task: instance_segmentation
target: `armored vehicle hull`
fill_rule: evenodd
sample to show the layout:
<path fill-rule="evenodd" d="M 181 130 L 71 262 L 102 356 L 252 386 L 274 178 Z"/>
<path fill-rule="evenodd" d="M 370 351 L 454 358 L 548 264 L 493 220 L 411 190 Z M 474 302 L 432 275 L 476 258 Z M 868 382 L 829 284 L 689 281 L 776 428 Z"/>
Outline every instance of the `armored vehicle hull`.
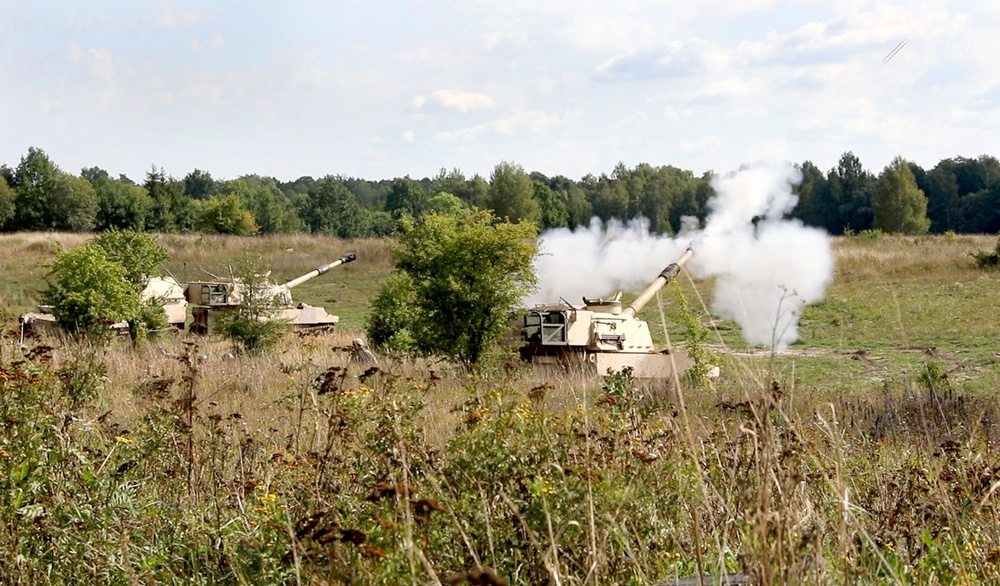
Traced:
<path fill-rule="evenodd" d="M 667 266 L 652 284 L 647 287 L 627 309 L 622 309 L 619 293 L 608 299 L 583 299 L 583 305 L 573 305 L 563 301 L 557 304 L 536 305 L 524 318 L 521 333 L 523 344 L 520 350 L 521 358 L 542 373 L 560 372 L 599 376 L 629 368 L 637 378 L 670 378 L 688 369 L 693 363 L 687 352 L 680 349 L 658 350 L 654 345 L 646 322 L 635 316 L 655 293 L 677 274 L 694 253 L 690 249 L 675 262 Z"/>

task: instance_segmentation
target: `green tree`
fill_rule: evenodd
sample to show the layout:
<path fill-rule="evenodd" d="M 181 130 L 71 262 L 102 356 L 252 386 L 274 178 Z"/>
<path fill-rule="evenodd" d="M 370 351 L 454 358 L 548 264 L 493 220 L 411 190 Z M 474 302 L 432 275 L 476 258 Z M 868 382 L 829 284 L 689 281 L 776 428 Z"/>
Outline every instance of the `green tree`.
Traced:
<path fill-rule="evenodd" d="M 224 197 L 198 201 L 192 201 L 195 215 L 195 226 L 198 231 L 204 233 L 225 234 L 239 236 L 250 236 L 257 232 L 258 228 L 251 213 L 243 208 L 240 198 L 234 194 Z"/>
<path fill-rule="evenodd" d="M 476 365 L 483 356 L 504 334 L 522 298 L 535 287 L 536 279 L 532 263 L 537 251 L 537 226 L 532 221 L 498 222 L 488 210 L 471 209 L 452 215 L 427 215 L 421 220 L 405 220 L 398 244 L 394 249 L 397 270 L 403 272 L 412 283 L 413 325 L 411 329 L 415 345 L 421 352 L 443 355 L 469 365 Z"/>
<path fill-rule="evenodd" d="M 124 278 L 136 295 L 140 295 L 146 287 L 151 276 L 157 271 L 157 267 L 169 257 L 165 248 L 156 242 L 150 234 L 141 231 L 112 229 L 96 236 L 91 242 L 104 250 L 109 259 L 122 265 L 125 271 Z"/>
<path fill-rule="evenodd" d="M 302 216 L 312 232 L 329 234 L 343 238 L 356 238 L 366 236 L 370 233 L 370 217 L 353 196 L 336 177 L 328 176 L 310 184 L 308 188 L 308 205 Z"/>
<path fill-rule="evenodd" d="M 439 192 L 428 199 L 426 209 L 427 213 L 434 213 L 442 215 L 453 214 L 459 213 L 465 206 L 462 200 L 453 194 L 445 192 Z"/>
<path fill-rule="evenodd" d="M 846 152 L 841 157 L 836 168 L 831 170 L 828 175 L 829 186 L 833 201 L 837 203 L 839 219 L 839 225 L 832 228 L 830 233 L 839 234 L 845 229 L 857 232 L 871 228 L 873 220 L 872 200 L 876 185 L 877 179 L 863 167 L 859 158 L 851 152 Z"/>
<path fill-rule="evenodd" d="M 160 300 L 154 298 L 144 299 L 143 295 L 151 276 L 155 274 L 159 265 L 169 257 L 165 248 L 157 243 L 151 235 L 141 231 L 113 229 L 100 234 L 90 242 L 104 250 L 108 259 L 121 265 L 124 270 L 124 278 L 138 302 L 139 310 L 136 315 L 126 319 L 131 340 L 135 343 L 148 332 L 163 329 L 166 325 L 166 315 Z"/>
<path fill-rule="evenodd" d="M 531 179 L 521 166 L 505 162 L 502 162 L 495 167 L 491 176 L 488 202 L 488 206 L 497 218 L 513 222 L 528 221 L 540 225 L 541 215 L 541 207 L 534 197 L 534 186 Z"/>
<path fill-rule="evenodd" d="M 189 198 L 197 200 L 207 200 L 217 195 L 217 182 L 214 180 L 209 172 L 196 169 L 184 177 L 183 181 L 184 189 L 184 194 Z"/>
<path fill-rule="evenodd" d="M 16 193 L 15 205 L 16 213 L 14 224 L 16 229 L 25 230 L 43 230 L 47 228 L 48 218 L 48 198 L 61 172 L 43 151 L 34 147 L 30 147 L 27 154 L 21 157 L 20 162 L 14 171 L 12 186 Z"/>
<path fill-rule="evenodd" d="M 599 179 L 591 175 L 587 175 L 582 179 L 583 187 L 587 194 L 587 199 L 591 202 L 593 214 L 605 222 L 611 219 L 625 220 L 627 218 L 629 197 L 624 182 L 602 175 Z"/>
<path fill-rule="evenodd" d="M 802 175 L 800 183 L 794 186 L 793 190 L 800 198 L 792 216 L 800 219 L 807 225 L 824 228 L 831 232 L 839 229 L 839 216 L 836 205 L 832 199 L 827 179 L 819 168 L 810 161 L 806 161 L 798 167 Z"/>
<path fill-rule="evenodd" d="M 358 178 L 338 176 L 338 180 L 355 198 L 362 207 L 371 210 L 384 210 L 388 191 L 391 187 L 392 182 L 385 180 L 374 182 Z"/>
<path fill-rule="evenodd" d="M 397 221 L 393 218 L 392 214 L 384 210 L 379 210 L 371 211 L 365 210 L 367 229 L 367 235 L 372 237 L 381 238 L 388 237 L 395 233 L 397 226 Z"/>
<path fill-rule="evenodd" d="M 560 200 L 564 201 L 567 212 L 567 227 L 572 228 L 582 225 L 589 225 L 592 215 L 592 207 L 586 192 L 580 185 L 566 177 L 561 175 L 549 179 L 548 184 Z"/>
<path fill-rule="evenodd" d="M 433 193 L 443 192 L 453 194 L 464 202 L 466 206 L 486 207 L 489 191 L 489 183 L 479 175 L 467 179 L 460 169 L 455 168 L 450 171 L 442 168 L 437 175 L 431 181 L 429 191 Z"/>
<path fill-rule="evenodd" d="M 926 175 L 923 190 L 928 199 L 928 216 L 931 221 L 931 230 L 935 233 L 942 233 L 959 228 L 960 220 L 959 199 L 959 187 L 954 170 L 954 160 L 945 159 L 941 161 L 931 170 Z"/>
<path fill-rule="evenodd" d="M 296 232 L 302 230 L 302 223 L 292 203 L 286 194 L 280 190 L 275 179 L 253 175 L 246 175 L 234 180 L 221 183 L 219 190 L 223 196 L 237 195 L 245 209 L 251 213 L 260 233 L 265 234 Z"/>
<path fill-rule="evenodd" d="M 15 213 L 15 199 L 16 195 L 14 191 L 8 184 L 4 177 L 0 175 L 0 230 L 4 227 L 6 223 L 14 217 Z"/>
<path fill-rule="evenodd" d="M 565 202 L 546 184 L 541 181 L 535 180 L 533 184 L 534 191 L 533 196 L 540 206 L 541 214 L 540 220 L 542 229 L 558 228 L 567 227 L 569 220 L 569 214 L 566 208 Z"/>
<path fill-rule="evenodd" d="M 110 229 L 143 230 L 152 205 L 152 201 L 144 188 L 129 181 L 112 179 L 107 172 L 96 167 L 82 170 L 81 176 L 87 179 L 94 188 L 97 198 L 98 206 L 94 228 L 100 231 Z"/>
<path fill-rule="evenodd" d="M 416 343 L 415 329 L 420 325 L 414 310 L 415 302 L 413 283 L 408 273 L 397 271 L 388 276 L 378 294 L 371 300 L 371 307 L 366 322 L 366 331 L 368 339 L 372 345 L 393 351 L 406 353 L 420 351 Z"/>
<path fill-rule="evenodd" d="M 98 201 L 96 192 L 91 184 L 87 180 L 64 173 L 56 181 L 49 198 L 49 228 L 56 230 L 63 230 L 80 232 L 92 230 L 95 224 L 98 208 Z"/>
<path fill-rule="evenodd" d="M 15 183 L 13 187 L 16 193 L 14 226 L 18 229 L 29 230 L 56 230 L 85 231 L 93 228 L 97 211 L 97 195 L 88 181 L 68 174 L 59 169 L 42 150 L 32 147 L 22 159 L 14 174 Z"/>
<path fill-rule="evenodd" d="M 1000 181 L 990 187 L 962 197 L 959 206 L 959 214 L 961 218 L 960 226 L 965 233 L 982 233 L 991 234 L 1000 231 Z"/>
<path fill-rule="evenodd" d="M 97 338 L 105 336 L 110 332 L 110 324 L 135 319 L 140 310 L 138 297 L 126 279 L 126 270 L 121 264 L 110 259 L 103 248 L 91 242 L 70 250 L 59 250 L 48 278 L 48 286 L 42 293 L 43 301 L 53 307 L 52 312 L 61 328 L 69 334 L 80 334 Z"/>
<path fill-rule="evenodd" d="M 644 163 L 639 165 L 633 171 L 628 171 L 621 167 L 617 168 L 614 175 L 617 180 L 624 183 L 625 189 L 629 196 L 628 219 L 641 216 L 649 220 L 649 229 L 655 233 L 666 233 L 679 231 L 682 216 L 696 216 L 698 211 L 696 201 L 697 180 L 692 173 L 670 166 L 653 167 Z"/>
<path fill-rule="evenodd" d="M 147 229 L 159 232 L 189 232 L 194 228 L 195 218 L 195 210 L 189 198 L 185 196 L 183 183 L 167 176 L 164 170 L 154 165 L 146 175 L 144 187 L 151 200 L 151 206 L 146 223 Z"/>
<path fill-rule="evenodd" d="M 407 214 L 413 217 L 420 217 L 428 208 L 429 196 L 423 187 L 418 182 L 406 177 L 394 180 L 386 197 L 385 209 L 392 213 L 394 217 L 399 218 Z"/>
<path fill-rule="evenodd" d="M 951 167 L 957 181 L 960 196 L 981 192 L 1000 180 L 1000 162 L 994 157 L 987 155 L 983 155 L 977 158 L 958 157 L 951 160 Z"/>
<path fill-rule="evenodd" d="M 236 308 L 219 311 L 214 314 L 214 329 L 233 343 L 238 351 L 253 354 L 261 354 L 271 349 L 279 343 L 289 329 L 289 321 L 280 317 L 281 301 L 275 290 L 274 285 L 267 277 L 268 271 L 262 258 L 251 255 L 244 255 L 234 264 L 234 275 L 238 293 L 238 304 Z"/>
<path fill-rule="evenodd" d="M 490 194 L 490 184 L 485 178 L 480 175 L 476 174 L 467 181 L 465 187 L 460 190 L 452 192 L 469 206 L 473 206 L 482 208 L 487 207 Z"/>
<path fill-rule="evenodd" d="M 927 217 L 927 199 L 923 192 L 917 187 L 915 178 L 909 165 L 903 158 L 897 156 L 884 170 L 878 182 L 872 202 L 874 214 L 873 227 L 888 233 L 921 234 L 926 233 L 930 225 L 930 221 Z"/>

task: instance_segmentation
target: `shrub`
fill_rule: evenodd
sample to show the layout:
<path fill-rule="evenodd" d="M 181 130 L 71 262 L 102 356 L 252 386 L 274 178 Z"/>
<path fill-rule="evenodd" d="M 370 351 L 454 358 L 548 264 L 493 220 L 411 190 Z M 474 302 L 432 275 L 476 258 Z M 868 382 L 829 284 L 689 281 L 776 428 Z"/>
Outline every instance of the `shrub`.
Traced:
<path fill-rule="evenodd" d="M 235 291 L 239 300 L 238 307 L 217 312 L 214 319 L 214 329 L 235 344 L 238 351 L 256 354 L 264 352 L 272 348 L 282 339 L 289 327 L 288 321 L 278 316 L 281 305 L 274 285 L 268 278 L 264 264 L 261 257 L 246 255 L 237 261 L 234 273 Z"/>
<path fill-rule="evenodd" d="M 970 253 L 975 260 L 978 267 L 985 269 L 994 269 L 1000 266 L 1000 238 L 998 238 L 997 245 L 993 252 L 987 252 L 983 251 L 975 253 Z"/>
<path fill-rule="evenodd" d="M 109 326 L 118 322 L 136 319 L 139 314 L 140 304 L 138 295 L 126 280 L 126 270 L 122 265 L 110 259 L 104 249 L 91 243 L 71 250 L 59 250 L 49 277 L 49 286 L 43 293 L 43 301 L 52 306 L 52 312 L 61 328 L 68 333 L 99 337 L 106 336 L 110 331 Z"/>
<path fill-rule="evenodd" d="M 444 356 L 469 365 L 476 364 L 502 337 L 524 295 L 532 289 L 536 282 L 532 261 L 537 251 L 536 227 L 528 222 L 514 223 L 496 221 L 490 212 L 481 210 L 463 210 L 453 215 L 430 214 L 416 221 L 404 218 L 398 246 L 395 250 L 397 270 L 406 275 L 390 282 L 380 294 L 370 322 L 385 327 L 385 332 L 375 331 L 378 340 L 386 340 L 405 326 L 419 351 Z"/>
<path fill-rule="evenodd" d="M 412 280 L 407 273 L 397 272 L 388 277 L 376 297 L 372 300 L 371 309 L 366 322 L 366 332 L 371 344 L 393 351 L 407 353 L 420 353 L 414 329 L 419 328 Z"/>

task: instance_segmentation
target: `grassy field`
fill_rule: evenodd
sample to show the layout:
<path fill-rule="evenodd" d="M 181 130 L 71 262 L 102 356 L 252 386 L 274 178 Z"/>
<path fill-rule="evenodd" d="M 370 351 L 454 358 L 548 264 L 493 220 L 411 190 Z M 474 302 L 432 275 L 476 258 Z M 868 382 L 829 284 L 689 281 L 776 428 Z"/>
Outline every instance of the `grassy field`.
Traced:
<path fill-rule="evenodd" d="M 761 584 L 992 584 L 1000 582 L 998 411 L 994 394 L 1000 374 L 1000 343 L 995 341 L 1000 274 L 976 269 L 969 253 L 994 249 L 996 237 L 846 238 L 835 241 L 836 275 L 825 301 L 804 310 L 800 342 L 778 355 L 742 344 L 737 326 L 704 312 L 713 284 L 680 278 L 662 294 L 663 324 L 655 301 L 642 312 L 657 337 L 683 343 L 686 327 L 680 296 L 693 308 L 722 375 L 706 386 L 638 383 L 620 375 L 604 381 L 540 379 L 508 356 L 499 356 L 473 376 L 444 362 L 383 356 L 376 372 L 348 363 L 347 342 L 362 331 L 368 301 L 393 267 L 386 243 L 299 236 L 256 239 L 172 236 L 160 240 L 172 255 L 166 268 L 180 280 L 227 272 L 226 266 L 247 250 L 269 258 L 275 278 L 288 280 L 354 249 L 359 259 L 294 290 L 296 300 L 326 307 L 343 318 L 337 334 L 288 338 L 273 355 L 224 361 L 225 341 L 175 335 L 133 350 L 122 342 L 101 348 L 44 338 L 19 348 L 15 316 L 34 305 L 56 240 L 69 247 L 85 240 L 78 235 L 0 235 L 4 332 L 0 356 L 0 423 L 0 583 L 204 584 L 663 584 L 684 576 L 741 572 Z"/>

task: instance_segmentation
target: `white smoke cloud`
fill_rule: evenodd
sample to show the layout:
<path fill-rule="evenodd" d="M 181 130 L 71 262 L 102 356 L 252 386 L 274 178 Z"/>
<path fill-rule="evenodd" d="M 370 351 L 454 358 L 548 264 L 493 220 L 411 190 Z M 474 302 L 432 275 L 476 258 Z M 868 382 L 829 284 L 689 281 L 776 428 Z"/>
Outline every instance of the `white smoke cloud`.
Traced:
<path fill-rule="evenodd" d="M 834 263 L 829 237 L 821 230 L 810 228 L 786 216 L 798 202 L 790 187 L 802 179 L 791 164 L 756 164 L 712 180 L 716 196 L 708 202 L 710 212 L 703 230 L 686 231 L 676 238 L 649 235 L 646 221 L 634 221 L 626 225 L 615 222 L 603 227 L 596 218 L 588 228 L 551 230 L 542 235 L 541 253 L 536 264 L 540 281 L 539 291 L 528 299 L 528 303 L 555 302 L 561 297 L 576 303 L 583 296 L 606 296 L 620 289 L 637 291 L 656 278 L 662 268 L 680 256 L 689 245 L 696 253 L 686 267 L 696 279 L 717 278 L 711 310 L 720 316 L 737 321 L 748 344 L 783 349 L 798 339 L 797 323 L 804 305 L 820 300 L 832 280 Z"/>

